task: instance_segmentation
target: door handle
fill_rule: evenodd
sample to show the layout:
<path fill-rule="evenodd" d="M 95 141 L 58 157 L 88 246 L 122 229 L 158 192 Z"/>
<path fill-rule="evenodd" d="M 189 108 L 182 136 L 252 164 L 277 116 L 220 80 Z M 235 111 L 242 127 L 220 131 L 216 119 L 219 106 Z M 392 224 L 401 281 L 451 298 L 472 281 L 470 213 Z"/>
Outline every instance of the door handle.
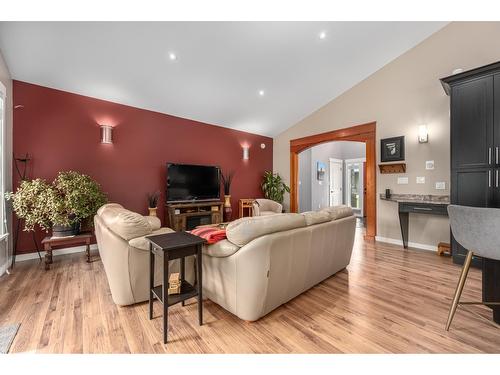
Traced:
<path fill-rule="evenodd" d="M 492 157 L 492 149 L 493 148 L 489 147 L 488 152 L 488 164 L 491 165 Z"/>
<path fill-rule="evenodd" d="M 496 156 L 495 158 L 496 164 L 499 164 L 499 148 L 497 145 L 495 151 L 496 152 Z"/>
<path fill-rule="evenodd" d="M 413 207 L 413 209 L 417 210 L 428 211 L 432 211 L 432 208 L 422 207 Z"/>
<path fill-rule="evenodd" d="M 491 189 L 491 170 L 488 170 L 488 185 Z"/>
<path fill-rule="evenodd" d="M 499 170 L 497 169 L 494 171 L 496 172 L 495 179 L 496 180 L 495 183 L 495 187 L 498 188 L 499 186 Z"/>

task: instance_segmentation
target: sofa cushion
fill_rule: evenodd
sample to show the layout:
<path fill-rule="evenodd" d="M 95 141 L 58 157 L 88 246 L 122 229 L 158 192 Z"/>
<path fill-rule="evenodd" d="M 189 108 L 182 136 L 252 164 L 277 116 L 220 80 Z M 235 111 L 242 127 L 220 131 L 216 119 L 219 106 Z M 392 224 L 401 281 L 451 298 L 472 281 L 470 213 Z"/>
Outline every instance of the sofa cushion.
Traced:
<path fill-rule="evenodd" d="M 100 216 L 106 226 L 113 232 L 127 241 L 131 239 L 149 234 L 152 232 L 151 226 L 145 218 L 145 217 L 137 213 L 124 209 L 125 208 L 112 207 L 102 211 Z"/>
<path fill-rule="evenodd" d="M 144 217 L 151 227 L 151 228 L 153 231 L 157 230 L 161 228 L 161 222 L 159 218 L 155 216 L 144 216 Z"/>
<path fill-rule="evenodd" d="M 280 214 L 255 217 L 245 217 L 232 222 L 226 227 L 226 234 L 229 241 L 241 247 L 252 241 L 254 239 L 271 233 L 289 230 L 306 226 L 305 218 L 303 215 L 295 213 L 287 213 L 285 214 Z"/>
<path fill-rule="evenodd" d="M 335 220 L 354 215 L 353 214 L 353 211 L 351 207 L 344 205 L 339 205 L 337 206 L 327 207 L 321 210 L 321 211 L 330 213 L 331 220 Z"/>
<path fill-rule="evenodd" d="M 232 255 L 238 251 L 240 247 L 231 242 L 225 239 L 210 245 L 203 246 L 203 254 L 218 258 L 227 257 Z"/>
<path fill-rule="evenodd" d="M 325 222 L 331 221 L 331 217 L 329 213 L 325 211 L 309 211 L 307 212 L 303 212 L 302 214 L 305 218 L 307 227 L 308 226 L 318 224 Z"/>
<path fill-rule="evenodd" d="M 259 216 L 267 216 L 281 214 L 273 211 L 272 211 L 259 211 Z"/>
<path fill-rule="evenodd" d="M 150 247 L 149 246 L 150 243 L 148 239 L 146 239 L 146 236 L 141 236 L 129 240 L 128 242 L 130 246 L 134 247 L 138 249 L 149 251 Z M 170 233 L 175 232 L 170 228 L 163 227 L 153 231 L 149 234 L 147 236 L 164 234 L 166 233 Z"/>
<path fill-rule="evenodd" d="M 101 216 L 102 212 L 108 209 L 114 209 L 119 208 L 124 209 L 122 208 L 124 207 L 117 203 L 107 203 L 109 204 L 105 204 L 98 209 L 97 211 L 97 215 L 100 216 Z"/>

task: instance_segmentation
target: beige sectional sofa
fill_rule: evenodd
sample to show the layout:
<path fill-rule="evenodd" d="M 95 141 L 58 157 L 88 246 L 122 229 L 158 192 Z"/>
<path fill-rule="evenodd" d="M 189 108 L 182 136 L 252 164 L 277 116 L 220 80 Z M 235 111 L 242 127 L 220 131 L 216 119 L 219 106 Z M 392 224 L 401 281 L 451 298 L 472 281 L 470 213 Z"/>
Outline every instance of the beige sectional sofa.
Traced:
<path fill-rule="evenodd" d="M 243 218 L 230 223 L 227 228 L 227 239 L 206 247 L 204 251 L 203 266 L 203 295 L 244 320 L 254 321 L 346 267 L 349 263 L 354 242 L 355 228 L 355 220 L 351 208 L 344 206 L 336 206 L 316 212 L 281 214 L 267 216 Z"/>
<path fill-rule="evenodd" d="M 148 235 L 174 232 L 169 228 L 161 228 L 160 220 L 156 217 L 146 216 L 130 211 L 115 203 L 103 205 L 94 217 L 95 233 L 100 255 L 110 287 L 113 301 L 118 305 L 128 305 L 149 300 L 149 241 L 144 237 Z M 194 278 L 194 258 L 189 256 L 186 260 L 186 277 L 191 283 Z M 155 264 L 155 285 L 160 285 L 162 274 L 161 261 L 157 260 Z M 179 266 L 179 259 L 170 262 L 169 272 L 178 272 Z"/>

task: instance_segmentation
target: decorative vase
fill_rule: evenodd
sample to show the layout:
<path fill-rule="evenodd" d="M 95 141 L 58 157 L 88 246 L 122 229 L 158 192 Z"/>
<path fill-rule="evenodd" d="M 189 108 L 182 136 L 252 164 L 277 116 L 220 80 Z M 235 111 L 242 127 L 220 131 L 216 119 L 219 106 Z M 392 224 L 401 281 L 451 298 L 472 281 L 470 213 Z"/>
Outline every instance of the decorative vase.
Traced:
<path fill-rule="evenodd" d="M 227 222 L 231 221 L 232 214 L 231 199 L 231 195 L 225 195 L 224 198 L 224 221 Z"/>
<path fill-rule="evenodd" d="M 149 212 L 149 216 L 153 216 L 156 217 L 157 215 L 157 207 L 148 207 Z"/>
<path fill-rule="evenodd" d="M 54 225 L 52 227 L 52 237 L 66 237 L 78 235 L 80 233 L 80 229 L 81 227 L 80 222 L 78 222 L 68 226 Z"/>

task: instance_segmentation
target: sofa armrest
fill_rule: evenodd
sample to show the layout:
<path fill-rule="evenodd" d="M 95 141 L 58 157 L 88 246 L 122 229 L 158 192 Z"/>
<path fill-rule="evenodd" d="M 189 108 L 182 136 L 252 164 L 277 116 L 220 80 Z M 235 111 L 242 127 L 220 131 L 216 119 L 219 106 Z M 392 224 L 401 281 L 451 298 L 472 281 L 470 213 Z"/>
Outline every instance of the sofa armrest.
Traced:
<path fill-rule="evenodd" d="M 150 243 L 148 239 L 145 237 L 149 236 L 175 232 L 170 228 L 164 227 L 153 231 L 153 232 L 147 235 L 134 238 L 128 241 L 128 244 L 133 247 L 139 250 L 145 251 L 149 251 L 150 249 Z"/>
<path fill-rule="evenodd" d="M 152 232 L 161 228 L 161 222 L 159 218 L 155 216 L 144 216 L 145 219 L 151 227 Z"/>
<path fill-rule="evenodd" d="M 213 257 L 221 258 L 230 256 L 236 253 L 240 248 L 240 247 L 234 244 L 225 238 L 224 240 L 218 241 L 217 243 L 203 246 L 203 254 Z"/>

